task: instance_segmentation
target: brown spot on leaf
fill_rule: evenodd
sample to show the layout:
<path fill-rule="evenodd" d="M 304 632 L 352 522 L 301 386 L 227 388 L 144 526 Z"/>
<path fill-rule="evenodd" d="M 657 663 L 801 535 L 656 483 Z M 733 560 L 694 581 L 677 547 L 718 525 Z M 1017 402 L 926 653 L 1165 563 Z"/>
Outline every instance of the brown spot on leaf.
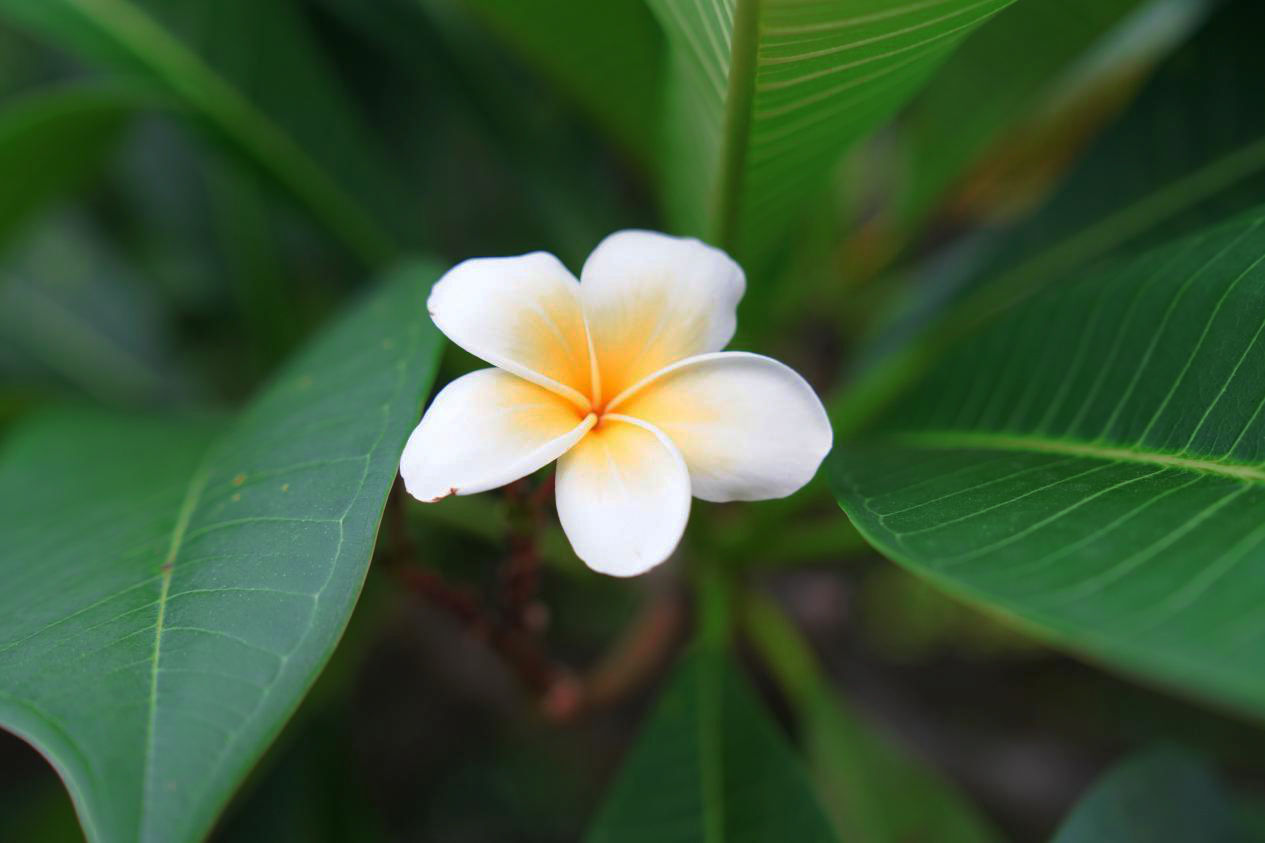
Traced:
<path fill-rule="evenodd" d="M 243 473 L 238 473 L 233 479 L 233 485 L 238 486 L 243 485 L 246 479 L 246 475 Z"/>

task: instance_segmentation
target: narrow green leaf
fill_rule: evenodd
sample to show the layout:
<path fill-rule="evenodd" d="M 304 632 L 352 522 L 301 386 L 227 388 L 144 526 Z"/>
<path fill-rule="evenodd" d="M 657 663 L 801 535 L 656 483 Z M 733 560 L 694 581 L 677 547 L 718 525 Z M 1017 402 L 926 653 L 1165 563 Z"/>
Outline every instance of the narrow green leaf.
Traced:
<path fill-rule="evenodd" d="M 366 262 L 379 263 L 394 252 L 393 238 L 378 220 L 392 220 L 397 192 L 351 102 L 341 88 L 293 0 L 208 2 L 204 0 L 0 0 L 0 15 L 118 77 L 137 83 L 188 109 L 209 130 L 271 176 Z"/>
<path fill-rule="evenodd" d="M 1002 839 L 962 797 L 931 770 L 919 764 L 871 727 L 838 696 L 822 675 L 810 648 L 779 609 L 765 599 L 750 599 L 744 609 L 745 628 L 794 707 L 811 766 L 841 839 L 883 843 L 901 843 L 912 840 L 935 840 L 944 843 L 989 843 Z"/>
<path fill-rule="evenodd" d="M 65 779 L 89 840 L 175 843 L 203 838 L 233 791 L 297 705 L 338 642 L 363 582 L 385 500 L 397 470 L 399 454 L 434 373 L 441 340 L 424 316 L 423 301 L 436 269 L 419 265 L 406 269 L 299 357 L 232 423 L 122 418 L 86 412 L 64 413 L 34 421 L 13 436 L 0 458 L 0 531 L 6 538 L 0 557 L 0 723 L 40 748 Z"/>
<path fill-rule="evenodd" d="M 1122 763 L 1102 777 L 1072 811 L 1053 838 L 1051 843 L 1185 843 L 1196 840 L 1206 843 L 1246 843 L 1253 838 L 1237 820 L 1234 802 L 1216 775 L 1199 758 L 1171 748 L 1142 753 Z"/>
<path fill-rule="evenodd" d="M 1043 114 L 1065 110 L 1068 98 L 1102 96 L 1104 90 L 1137 75 L 1185 33 L 1204 4 L 1199 0 L 1078 0 L 1060 3 L 1024 2 L 1012 5 L 982 26 L 945 63 L 911 105 L 904 122 L 902 150 L 908 168 L 903 185 L 895 185 L 894 210 L 905 230 L 919 223 L 939 198 L 1010 130 Z M 1047 160 L 1060 150 L 1048 149 Z"/>
<path fill-rule="evenodd" d="M 5 103 L 0 109 L 0 183 L 6 187 L 0 193 L 0 247 L 23 222 L 53 199 L 98 173 L 113 150 L 119 135 L 137 106 L 136 98 L 120 91 L 95 86 L 75 85 L 36 91 Z"/>
<path fill-rule="evenodd" d="M 962 597 L 1020 620 L 1035 633 L 1128 671 L 1259 713 L 1265 710 L 1265 626 L 1257 610 L 1264 596 L 1265 533 L 1260 515 L 1265 495 L 1265 214 L 1260 211 L 1132 259 L 1071 276 L 1005 314 L 981 334 L 945 351 L 935 369 L 882 419 L 875 434 L 840 449 L 830 460 L 829 477 L 843 506 L 859 529 L 883 552 Z"/>
<path fill-rule="evenodd" d="M 669 36 L 671 51 L 668 141 L 666 156 L 667 201 L 675 226 L 727 247 L 745 262 L 758 266 L 780 246 L 806 204 L 821 193 L 830 170 L 848 146 L 882 123 L 907 101 L 967 33 L 1013 0 L 934 0 L 912 3 L 895 0 L 831 0 L 809 4 L 784 0 L 648 0 Z"/>
<path fill-rule="evenodd" d="M 586 839 L 592 843 L 653 840 L 668 843 L 679 841 L 832 841 L 836 838 L 795 756 L 720 647 L 695 645 L 682 660 L 618 776 Z"/>

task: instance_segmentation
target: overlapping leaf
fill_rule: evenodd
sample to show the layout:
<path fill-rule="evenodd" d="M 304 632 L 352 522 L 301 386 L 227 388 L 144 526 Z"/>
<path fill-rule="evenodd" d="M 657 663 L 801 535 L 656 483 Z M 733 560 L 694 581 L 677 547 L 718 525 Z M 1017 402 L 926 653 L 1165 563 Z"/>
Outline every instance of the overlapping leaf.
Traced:
<path fill-rule="evenodd" d="M 650 0 L 650 4 L 669 34 L 672 69 L 667 157 L 668 203 L 677 226 L 722 244 L 756 267 L 779 246 L 808 201 L 820 193 L 829 170 L 849 145 L 879 125 L 912 95 L 964 35 L 1013 0 L 934 0 L 912 3 L 889 0 L 816 0 L 807 3 L 782 0 Z"/>
<path fill-rule="evenodd" d="M 961 596 L 1013 616 L 1041 635 L 1129 671 L 1258 712 L 1265 711 L 1265 627 L 1259 610 L 1265 591 L 1265 349 L 1265 212 L 1258 212 L 1090 274 L 1073 276 L 1007 313 L 986 331 L 946 352 L 933 371 L 877 426 L 877 433 L 835 453 L 828 470 L 841 502 L 862 532 L 885 553 Z"/>
<path fill-rule="evenodd" d="M 86 834 L 92 841 L 187 841 L 204 836 L 231 793 L 283 724 L 332 652 L 358 595 L 403 444 L 434 372 L 441 340 L 425 319 L 422 302 L 436 271 L 419 265 L 406 270 L 289 366 L 265 392 L 231 423 L 125 418 L 73 411 L 32 422 L 8 442 L 0 461 L 0 531 L 5 537 L 0 563 L 0 724 L 29 740 L 48 757 L 68 784 Z"/>

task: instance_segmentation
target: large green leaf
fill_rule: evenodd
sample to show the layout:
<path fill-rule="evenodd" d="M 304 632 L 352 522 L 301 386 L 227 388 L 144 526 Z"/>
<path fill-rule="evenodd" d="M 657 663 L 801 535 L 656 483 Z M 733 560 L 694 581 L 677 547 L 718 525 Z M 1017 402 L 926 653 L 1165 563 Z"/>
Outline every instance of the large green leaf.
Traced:
<path fill-rule="evenodd" d="M 0 193 L 0 246 L 4 243 L 16 228 L 44 204 L 99 171 L 114 148 L 115 142 L 137 105 L 135 98 L 118 91 L 92 86 L 69 86 L 42 90 L 8 102 L 0 110 L 0 183 L 6 186 Z"/>
<path fill-rule="evenodd" d="M 1013 0 L 935 0 L 910 4 L 901 0 L 826 0 L 810 3 L 781 0 L 647 0 L 668 33 L 671 46 L 671 74 L 666 174 L 668 206 L 676 226 L 725 246 L 756 266 L 778 246 L 804 210 L 804 203 L 820 194 L 827 174 L 848 146 L 885 120 L 914 93 L 965 34 Z"/>
<path fill-rule="evenodd" d="M 1174 749 L 1161 749 L 1142 753 L 1125 761 L 1107 773 L 1075 807 L 1053 838 L 1052 843 L 1185 843 L 1196 840 L 1206 843 L 1244 843 L 1255 838 L 1237 820 L 1234 802 L 1214 773 L 1198 758 Z"/>
<path fill-rule="evenodd" d="M 1010 303 L 1099 261 L 1162 243 L 1258 204 L 1265 195 L 1265 110 L 1257 106 L 1265 58 L 1253 34 L 1265 27 L 1265 5 L 1249 0 L 1231 0 L 1220 7 L 1198 34 L 1162 65 L 1129 108 L 1104 133 L 1045 207 L 1006 236 L 982 261 L 963 261 L 967 275 L 939 265 L 931 274 L 936 289 L 924 289 L 918 299 L 922 304 L 877 342 L 879 349 L 849 392 L 834 406 L 836 422 L 846 431 L 861 422 L 915 380 L 937 360 L 941 348 Z M 894 341 L 913 334 L 913 341 Z"/>
<path fill-rule="evenodd" d="M 89 412 L 63 413 L 31 422 L 10 440 L 0 459 L 0 532 L 6 537 L 0 560 L 0 722 L 41 749 L 64 778 L 91 841 L 186 841 L 203 837 L 235 787 L 284 723 L 331 653 L 358 596 L 400 452 L 435 370 L 441 340 L 424 316 L 423 299 L 436 270 L 414 265 L 301 355 L 233 422 L 121 418 Z"/>
<path fill-rule="evenodd" d="M 177 0 L 0 0 L 0 15 L 112 74 L 165 96 L 189 111 L 211 132 L 272 176 L 361 258 L 375 263 L 392 254 L 394 240 L 380 221 L 399 219 L 398 187 L 388 176 L 373 142 L 294 0 L 260 3 L 249 0 Z"/>
<path fill-rule="evenodd" d="M 804 773 L 787 744 L 721 649 L 697 645 L 684 656 L 626 762 L 586 838 L 593 843 L 654 840 L 669 843 L 673 841 L 830 841 L 836 839 Z"/>
<path fill-rule="evenodd" d="M 828 809 L 842 839 L 882 843 L 902 843 L 913 840 L 935 840 L 944 843 L 992 843 L 1002 838 L 967 802 L 931 770 L 919 764 L 873 728 L 841 699 L 823 676 L 809 647 L 785 616 L 769 601 L 751 598 L 745 612 L 746 629 L 771 672 L 777 677 L 797 715 L 801 738 Z"/>
<path fill-rule="evenodd" d="M 945 351 L 934 371 L 881 421 L 873 435 L 839 449 L 830 462 L 829 475 L 842 504 L 862 532 L 885 553 L 963 597 L 1021 620 L 1036 633 L 1127 670 L 1258 712 L 1265 711 L 1265 627 L 1258 609 L 1265 596 L 1265 529 L 1260 526 L 1265 484 L 1265 216 L 1259 211 L 1133 259 L 1074 276 L 1009 311 L 979 335 Z"/>

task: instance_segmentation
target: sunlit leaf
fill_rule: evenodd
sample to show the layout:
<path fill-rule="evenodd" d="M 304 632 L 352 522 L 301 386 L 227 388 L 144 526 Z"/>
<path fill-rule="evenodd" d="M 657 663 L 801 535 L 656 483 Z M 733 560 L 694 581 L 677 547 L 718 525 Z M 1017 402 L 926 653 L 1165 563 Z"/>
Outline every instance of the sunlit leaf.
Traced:
<path fill-rule="evenodd" d="M 1005 314 L 982 333 L 945 351 L 936 367 L 863 438 L 835 453 L 828 468 L 837 496 L 858 527 L 882 552 L 958 595 L 1018 620 L 1035 633 L 1121 669 L 1253 711 L 1265 711 L 1265 627 L 1258 609 L 1265 596 L 1265 532 L 1261 518 L 1265 487 L 1265 214 L 1260 211 L 1137 257 L 1071 276 Z"/>
<path fill-rule="evenodd" d="M 10 439 L 0 457 L 0 530 L 6 538 L 0 557 L 0 722 L 46 754 L 66 782 L 91 841 L 191 841 L 203 837 L 235 788 L 281 727 L 332 652 L 359 593 L 400 452 L 434 372 L 441 342 L 422 309 L 427 286 L 438 273 L 421 265 L 402 270 L 378 293 L 291 363 L 241 415 L 230 422 L 116 417 L 86 411 L 61 413 L 32 421 Z"/>

